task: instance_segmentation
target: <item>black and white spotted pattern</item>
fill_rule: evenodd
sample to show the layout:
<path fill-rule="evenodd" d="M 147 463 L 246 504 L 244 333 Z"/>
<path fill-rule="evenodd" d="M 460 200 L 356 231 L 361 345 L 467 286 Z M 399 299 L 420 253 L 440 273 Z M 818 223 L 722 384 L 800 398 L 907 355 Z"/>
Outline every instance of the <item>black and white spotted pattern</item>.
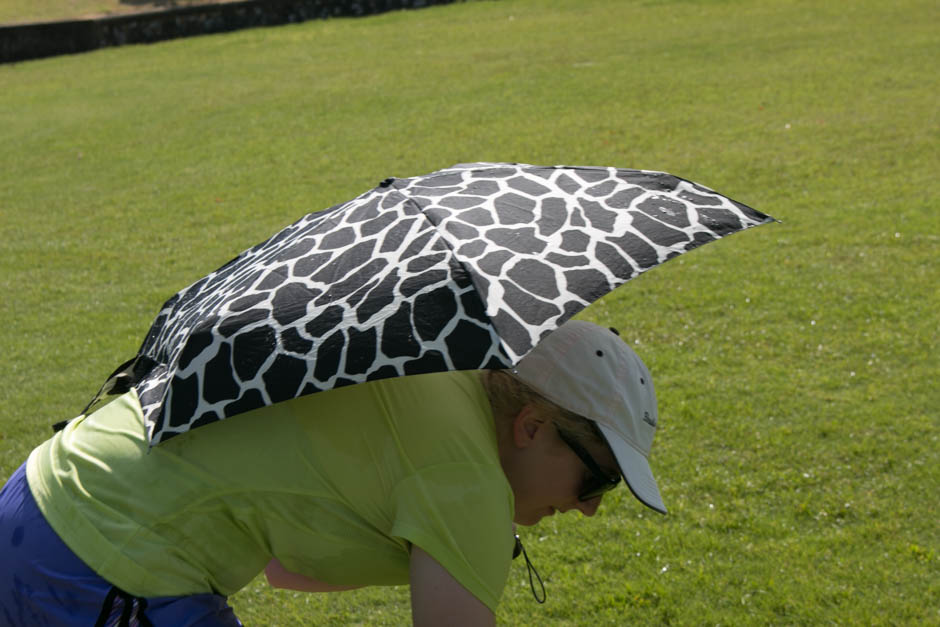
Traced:
<path fill-rule="evenodd" d="M 718 238 L 774 219 L 699 185 L 665 173 L 597 167 L 547 167 L 516 164 L 480 163 L 459 165 L 421 177 L 388 180 L 352 201 L 306 216 L 172 297 L 161 310 L 136 358 L 118 370 L 103 389 L 112 393 L 134 386 L 138 391 L 153 444 L 206 423 L 297 396 L 373 379 L 445 370 L 511 367 L 545 335 L 605 293 L 662 262 Z"/>

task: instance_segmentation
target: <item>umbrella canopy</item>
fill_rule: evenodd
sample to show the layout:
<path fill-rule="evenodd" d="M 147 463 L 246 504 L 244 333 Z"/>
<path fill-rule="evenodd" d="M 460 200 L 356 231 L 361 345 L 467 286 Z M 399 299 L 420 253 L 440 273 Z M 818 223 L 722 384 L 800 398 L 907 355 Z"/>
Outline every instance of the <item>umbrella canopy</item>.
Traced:
<path fill-rule="evenodd" d="M 376 188 L 348 202 L 306 216 L 170 298 L 162 308 L 136 356 L 116 370 L 98 395 L 137 389 L 152 445 L 192 428 L 287 399 L 374 379 L 447 370 L 512 367 L 544 336 L 598 298 L 637 275 L 677 255 L 734 232 L 774 220 L 768 216 L 695 183 L 665 173 L 602 167 L 550 167 L 519 164 L 479 163 L 458 165 L 420 177 L 385 180 Z"/>

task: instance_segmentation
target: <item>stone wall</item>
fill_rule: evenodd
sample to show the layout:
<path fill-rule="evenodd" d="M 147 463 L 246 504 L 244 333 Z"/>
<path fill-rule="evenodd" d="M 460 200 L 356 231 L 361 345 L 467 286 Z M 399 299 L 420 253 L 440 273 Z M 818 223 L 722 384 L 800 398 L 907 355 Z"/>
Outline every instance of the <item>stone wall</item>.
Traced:
<path fill-rule="evenodd" d="M 259 26 L 269 26 L 332 17 L 362 16 L 400 9 L 419 8 L 437 4 L 449 4 L 456 0 L 242 0 L 231 2 L 186 7 L 153 12 L 78 20 L 0 26 L 0 63 L 82 52 L 110 46 L 138 43 L 148 43 L 181 37 L 223 32 Z"/>

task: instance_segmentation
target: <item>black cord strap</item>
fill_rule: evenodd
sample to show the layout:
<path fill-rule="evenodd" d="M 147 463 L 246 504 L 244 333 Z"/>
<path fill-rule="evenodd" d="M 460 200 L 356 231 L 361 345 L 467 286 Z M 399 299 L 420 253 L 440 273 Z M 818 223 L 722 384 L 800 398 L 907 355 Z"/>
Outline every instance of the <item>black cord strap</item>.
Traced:
<path fill-rule="evenodd" d="M 538 572 L 530 560 L 519 536 L 515 534 L 515 544 L 513 554 L 514 560 L 521 553 L 525 560 L 527 568 L 530 588 L 536 601 L 540 604 L 545 603 L 547 597 L 544 584 Z M 533 575 L 540 585 L 541 591 L 541 599 L 534 586 Z"/>

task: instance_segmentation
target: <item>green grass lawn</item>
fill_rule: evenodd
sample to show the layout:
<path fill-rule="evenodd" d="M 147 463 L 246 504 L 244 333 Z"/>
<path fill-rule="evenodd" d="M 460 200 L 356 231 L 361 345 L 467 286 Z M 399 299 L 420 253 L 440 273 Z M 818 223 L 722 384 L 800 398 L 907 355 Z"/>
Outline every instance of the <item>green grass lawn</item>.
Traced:
<path fill-rule="evenodd" d="M 92 17 L 121 15 L 146 11 L 153 11 L 176 7 L 183 7 L 234 0 L 65 0 L 3 0 L 0 4 L 0 24 L 11 24 L 38 21 L 56 21 Z"/>
<path fill-rule="evenodd" d="M 556 517 L 524 532 L 530 556 L 546 580 L 548 603 L 534 604 L 521 562 L 514 565 L 497 619 L 504 624 L 940 624 L 940 535 L 935 511 L 940 500 L 940 361 L 937 356 L 940 270 L 940 118 L 937 107 L 940 9 L 934 1 L 822 3 L 806 0 L 644 0 L 507 0 L 474 2 L 360 19 L 320 21 L 0 66 L 0 468 L 0 478 L 9 475 L 58 420 L 79 412 L 113 368 L 134 354 L 164 299 L 303 214 L 354 197 L 388 176 L 408 176 L 475 159 L 661 169 L 701 182 L 783 220 L 707 246 L 640 277 L 586 310 L 584 317 L 619 327 L 655 375 L 662 421 L 651 459 L 671 515 L 657 517 L 619 489 L 594 518 Z M 408 620 L 408 589 L 379 589 L 323 596 L 271 591 L 261 578 L 232 599 L 246 625 L 399 624 Z"/>

